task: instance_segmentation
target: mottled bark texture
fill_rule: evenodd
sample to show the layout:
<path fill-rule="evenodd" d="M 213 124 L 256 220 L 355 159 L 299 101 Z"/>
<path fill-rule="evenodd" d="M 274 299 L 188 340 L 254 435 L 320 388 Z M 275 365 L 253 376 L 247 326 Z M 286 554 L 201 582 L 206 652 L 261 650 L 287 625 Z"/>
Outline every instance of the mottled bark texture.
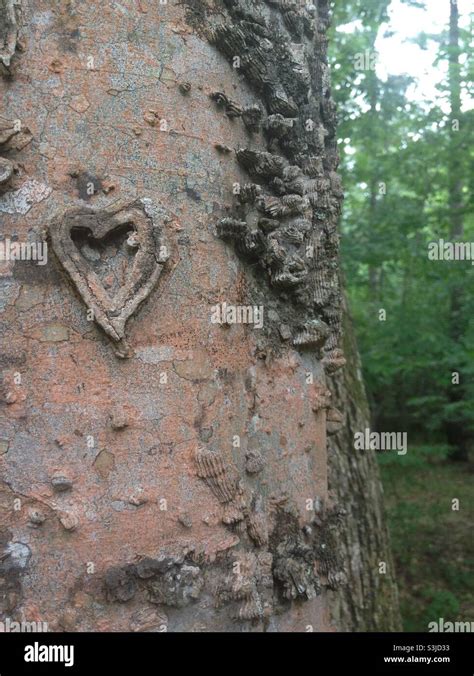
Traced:
<path fill-rule="evenodd" d="M 336 121 L 326 58 L 327 2 L 308 3 L 255 0 L 192 2 L 31 0 L 23 5 L 1 2 L 3 79 L 0 148 L 4 163 L 0 209 L 3 237 L 21 243 L 49 244 L 47 265 L 22 259 L 1 262 L 2 350 L 0 541 L 0 617 L 46 622 L 56 630 L 207 631 L 296 631 L 382 628 L 396 608 L 386 602 L 392 582 L 378 582 L 376 565 L 388 555 L 374 460 L 356 458 L 349 443 L 338 453 L 341 476 L 331 466 L 334 501 L 328 494 L 326 429 L 335 434 L 345 419 L 364 421 L 339 380 L 340 411 L 331 404 L 326 378 L 342 366 L 337 224 L 343 194 L 337 172 Z M 214 308 L 224 302 L 237 312 L 216 323 Z M 330 619 L 334 592 L 339 600 L 335 623 Z M 255 320 L 259 306 L 264 309 L 263 327 Z"/>
<path fill-rule="evenodd" d="M 354 329 L 348 308 L 345 302 L 343 317 L 344 350 L 347 360 L 345 368 L 330 378 L 329 386 L 333 396 L 333 402 L 343 414 L 343 427 L 331 434 L 331 424 L 328 419 L 328 475 L 329 493 L 333 500 L 344 507 L 344 519 L 339 530 L 338 547 L 345 566 L 348 584 L 332 594 L 329 601 L 335 625 L 342 631 L 402 631 L 394 567 L 383 509 L 383 496 L 375 452 L 370 450 L 354 450 L 354 434 L 370 427 L 370 416 Z"/>

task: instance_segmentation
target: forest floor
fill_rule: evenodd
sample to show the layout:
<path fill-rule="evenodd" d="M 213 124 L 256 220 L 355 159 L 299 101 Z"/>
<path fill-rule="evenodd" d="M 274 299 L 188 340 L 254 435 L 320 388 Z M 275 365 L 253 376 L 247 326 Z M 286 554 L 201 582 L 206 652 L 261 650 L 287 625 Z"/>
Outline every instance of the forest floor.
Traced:
<path fill-rule="evenodd" d="M 379 456 L 399 591 L 404 631 L 429 631 L 428 623 L 435 621 L 474 621 L 474 497 L 472 489 L 474 474 L 474 465 L 448 463 L 446 459 L 447 448 L 439 446 L 411 446 L 405 456 L 389 454 Z M 452 500 L 459 500 L 459 511 L 454 510 Z"/>

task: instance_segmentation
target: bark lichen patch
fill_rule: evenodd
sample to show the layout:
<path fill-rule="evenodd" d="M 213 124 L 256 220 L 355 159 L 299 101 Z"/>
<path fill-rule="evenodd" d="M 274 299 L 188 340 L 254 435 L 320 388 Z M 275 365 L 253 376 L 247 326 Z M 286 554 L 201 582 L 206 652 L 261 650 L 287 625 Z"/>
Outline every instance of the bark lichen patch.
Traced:
<path fill-rule="evenodd" d="M 25 544 L 20 542 L 12 541 L 10 532 L 6 530 L 0 530 L 0 617 L 11 616 L 21 601 L 22 591 L 21 577 L 27 568 L 31 557 L 31 549 Z"/>
<path fill-rule="evenodd" d="M 0 73 L 4 76 L 11 76 L 11 71 L 12 59 L 18 47 L 18 37 L 21 12 L 21 8 L 19 0 L 0 0 Z"/>
<path fill-rule="evenodd" d="M 203 585 L 203 579 L 200 567 L 186 557 L 163 554 L 157 558 L 143 557 L 137 563 L 109 568 L 104 577 L 104 590 L 107 600 L 114 602 L 125 603 L 132 600 L 139 591 L 144 591 L 149 602 L 155 604 L 179 608 L 183 608 L 199 598 Z"/>

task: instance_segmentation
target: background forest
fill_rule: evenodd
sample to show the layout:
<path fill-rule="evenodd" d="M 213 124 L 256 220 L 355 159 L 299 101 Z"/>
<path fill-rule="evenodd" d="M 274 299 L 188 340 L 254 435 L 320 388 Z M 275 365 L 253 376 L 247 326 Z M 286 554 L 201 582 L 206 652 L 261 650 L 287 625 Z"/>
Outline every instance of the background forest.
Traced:
<path fill-rule="evenodd" d="M 430 260 L 430 242 L 474 242 L 474 220 L 472 206 L 474 111 L 472 105 L 472 15 L 465 0 L 347 0 L 335 2 L 330 48 L 334 92 L 339 108 L 339 142 L 346 197 L 342 227 L 342 247 L 347 290 L 363 363 L 364 377 L 371 406 L 373 430 L 408 432 L 408 454 L 379 453 L 398 580 L 405 631 L 427 631 L 430 621 L 474 621 L 472 447 L 474 439 L 474 261 Z"/>

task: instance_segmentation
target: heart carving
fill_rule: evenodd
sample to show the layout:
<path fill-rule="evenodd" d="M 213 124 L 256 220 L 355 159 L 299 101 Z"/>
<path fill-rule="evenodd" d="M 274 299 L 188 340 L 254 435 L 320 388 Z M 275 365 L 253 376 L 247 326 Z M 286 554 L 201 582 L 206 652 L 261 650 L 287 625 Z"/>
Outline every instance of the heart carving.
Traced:
<path fill-rule="evenodd" d="M 163 224 L 167 215 L 163 208 L 154 206 L 147 198 L 109 209 L 77 208 L 64 212 L 52 222 L 49 228 L 50 239 L 56 256 L 88 308 L 92 310 L 94 319 L 119 348 L 125 345 L 125 329 L 127 321 L 134 313 L 155 287 L 168 257 L 167 247 L 164 242 Z M 120 247 L 128 250 L 130 263 L 118 288 L 113 291 L 107 288 L 91 262 L 83 254 L 78 246 L 78 240 L 89 241 L 95 246 L 102 247 L 113 238 L 123 237 L 125 232 L 128 236 L 126 242 L 122 241 Z M 117 349 L 118 356 L 127 356 L 122 349 Z"/>

